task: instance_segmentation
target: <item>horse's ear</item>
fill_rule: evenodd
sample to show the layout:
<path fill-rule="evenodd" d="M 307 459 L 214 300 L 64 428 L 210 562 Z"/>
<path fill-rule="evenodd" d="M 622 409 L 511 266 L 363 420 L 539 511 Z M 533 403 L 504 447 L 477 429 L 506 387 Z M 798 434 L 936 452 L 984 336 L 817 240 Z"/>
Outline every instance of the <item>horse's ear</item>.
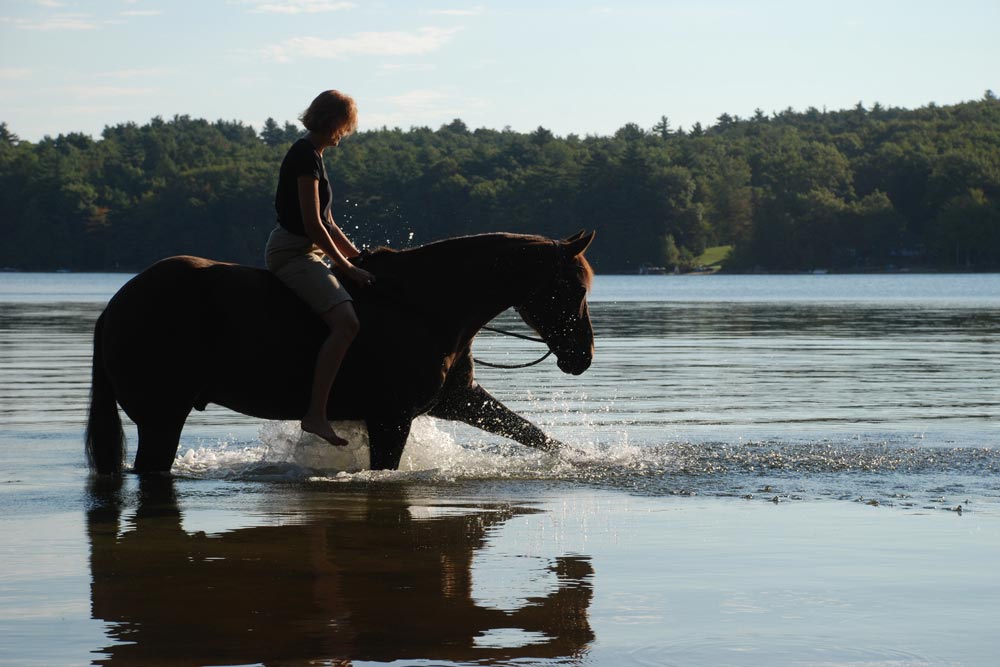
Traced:
<path fill-rule="evenodd" d="M 572 242 L 577 240 L 581 238 L 586 234 L 585 230 L 581 230 L 563 240 L 566 242 Z"/>
<path fill-rule="evenodd" d="M 585 252 L 593 240 L 596 232 L 592 231 L 572 240 L 567 242 L 567 252 L 570 257 L 575 257 L 580 255 Z"/>

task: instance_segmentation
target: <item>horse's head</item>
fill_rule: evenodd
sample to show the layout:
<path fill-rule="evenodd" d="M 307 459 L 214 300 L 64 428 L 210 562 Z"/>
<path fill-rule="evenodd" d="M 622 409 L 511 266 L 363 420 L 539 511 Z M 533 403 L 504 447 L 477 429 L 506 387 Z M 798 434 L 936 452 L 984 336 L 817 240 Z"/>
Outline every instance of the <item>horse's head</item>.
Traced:
<path fill-rule="evenodd" d="M 516 309 L 525 323 L 537 332 L 545 341 L 558 360 L 558 366 L 563 372 L 578 375 L 589 369 L 594 353 L 593 332 L 586 298 L 594 274 L 583 254 L 594 238 L 594 231 L 588 234 L 580 233 L 557 243 L 556 271 L 554 276 L 534 288 Z"/>

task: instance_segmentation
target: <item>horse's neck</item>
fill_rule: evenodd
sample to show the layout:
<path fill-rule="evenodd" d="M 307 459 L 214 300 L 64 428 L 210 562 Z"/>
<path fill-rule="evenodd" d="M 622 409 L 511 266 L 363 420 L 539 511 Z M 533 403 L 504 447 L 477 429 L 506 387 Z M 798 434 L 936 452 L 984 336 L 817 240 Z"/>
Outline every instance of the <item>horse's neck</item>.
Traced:
<path fill-rule="evenodd" d="M 470 340 L 480 329 L 506 310 L 523 302 L 527 296 L 546 276 L 549 270 L 547 264 L 536 252 L 531 256 L 510 255 L 497 257 L 485 257 L 474 263 L 473 270 L 464 272 L 451 278 L 445 277 L 440 284 L 442 293 L 446 294 L 453 305 L 454 320 L 458 322 L 464 336 Z"/>
<path fill-rule="evenodd" d="M 437 252 L 416 250 L 411 258 L 401 255 L 383 265 L 387 269 L 399 268 L 392 283 L 405 293 L 404 299 L 413 303 L 415 307 L 440 320 L 458 340 L 467 342 L 486 324 L 508 308 L 520 304 L 533 289 L 551 273 L 554 245 L 538 241 L 492 246 L 483 242 L 471 250 L 456 244 L 456 248 L 436 248 Z"/>

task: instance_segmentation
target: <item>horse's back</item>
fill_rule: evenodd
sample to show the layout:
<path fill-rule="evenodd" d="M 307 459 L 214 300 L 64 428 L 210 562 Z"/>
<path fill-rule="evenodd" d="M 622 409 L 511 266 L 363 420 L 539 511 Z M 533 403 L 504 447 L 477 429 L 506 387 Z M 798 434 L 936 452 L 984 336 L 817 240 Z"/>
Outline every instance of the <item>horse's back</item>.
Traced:
<path fill-rule="evenodd" d="M 102 340 L 110 373 L 119 384 L 140 387 L 164 382 L 200 395 L 221 377 L 241 376 L 235 380 L 244 381 L 269 359 L 279 329 L 302 321 L 308 330 L 311 319 L 308 312 L 275 277 L 265 270 L 190 256 L 176 256 L 157 262 L 128 281 L 110 301 L 103 316 Z"/>
<path fill-rule="evenodd" d="M 202 301 L 222 286 L 239 292 L 258 293 L 274 283 L 273 277 L 265 270 L 193 256 L 175 256 L 160 260 L 135 276 L 114 297 L 111 302 L 134 298 L 145 299 L 155 293 L 164 304 L 179 303 L 189 305 Z"/>
<path fill-rule="evenodd" d="M 322 320 L 267 270 L 189 256 L 162 259 L 133 278 L 113 297 L 105 311 L 102 333 L 106 362 L 123 408 L 135 396 L 179 396 L 183 404 L 200 408 L 211 402 L 243 413 L 268 418 L 294 418 L 304 413 L 317 351 L 328 331 Z M 427 313 L 388 294 L 360 292 L 354 295 L 363 330 L 349 350 L 337 379 L 335 408 L 340 418 L 361 418 L 365 409 L 385 403 L 405 402 L 424 406 L 440 388 L 447 370 L 446 358 L 456 355 L 440 337 Z"/>
<path fill-rule="evenodd" d="M 135 326 L 145 323 L 175 328 L 194 318 L 211 321 L 217 325 L 242 324 L 240 313 L 260 312 L 276 316 L 289 316 L 290 311 L 301 315 L 301 306 L 273 274 L 263 269 L 191 256 L 176 256 L 160 260 L 135 276 L 121 288 L 108 304 L 109 318 L 124 320 Z"/>

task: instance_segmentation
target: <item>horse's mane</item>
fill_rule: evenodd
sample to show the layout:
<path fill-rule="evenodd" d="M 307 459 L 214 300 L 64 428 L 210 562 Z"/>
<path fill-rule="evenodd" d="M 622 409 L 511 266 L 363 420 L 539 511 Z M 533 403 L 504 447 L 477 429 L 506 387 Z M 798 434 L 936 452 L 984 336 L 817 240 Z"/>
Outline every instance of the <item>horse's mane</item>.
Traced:
<path fill-rule="evenodd" d="M 506 255 L 514 250 L 529 247 L 538 247 L 551 246 L 553 241 L 541 236 L 507 233 L 486 233 L 450 238 L 407 249 L 398 250 L 382 246 L 371 251 L 364 265 L 376 270 L 402 270 L 417 269 L 421 264 L 429 268 L 443 268 L 445 263 L 453 265 L 457 262 L 481 262 L 488 259 Z"/>
<path fill-rule="evenodd" d="M 411 248 L 400 250 L 384 247 L 376 248 L 373 253 L 388 253 L 400 255 L 445 252 L 451 253 L 458 249 L 468 252 L 474 252 L 486 250 L 495 251 L 498 247 L 503 248 L 520 247 L 526 245 L 551 243 L 551 240 L 539 235 L 520 234 L 505 232 L 493 232 L 447 238 Z"/>
<path fill-rule="evenodd" d="M 440 271 L 459 263 L 482 265 L 518 252 L 536 250 L 543 254 L 547 248 L 556 248 L 556 242 L 543 236 L 502 232 L 455 237 L 433 242 L 410 249 L 398 250 L 386 247 L 380 247 L 370 251 L 364 263 L 365 267 L 375 271 L 405 272 Z M 582 279 L 589 289 L 593 278 L 593 270 L 581 254 L 578 258 Z"/>

